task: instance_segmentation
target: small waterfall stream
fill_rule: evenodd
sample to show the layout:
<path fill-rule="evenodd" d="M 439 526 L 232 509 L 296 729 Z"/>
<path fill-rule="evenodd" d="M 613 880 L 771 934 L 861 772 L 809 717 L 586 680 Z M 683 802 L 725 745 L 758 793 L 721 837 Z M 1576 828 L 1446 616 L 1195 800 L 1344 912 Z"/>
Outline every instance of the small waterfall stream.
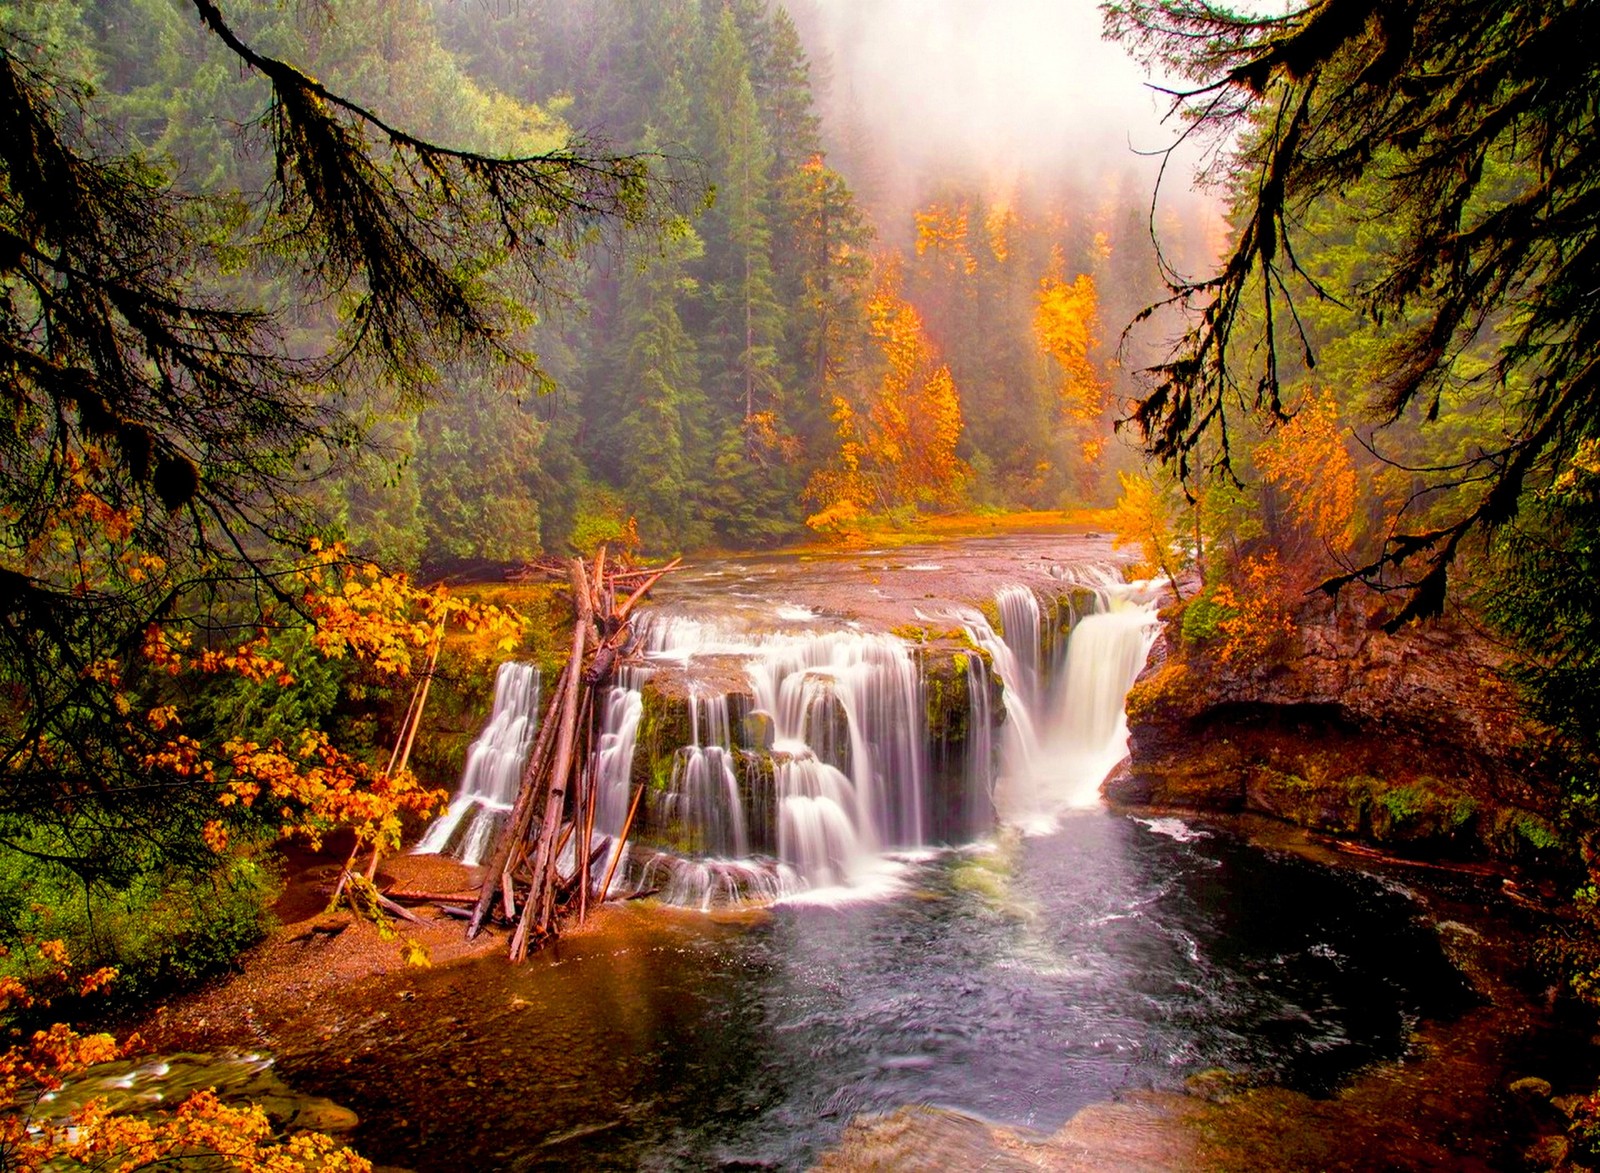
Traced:
<path fill-rule="evenodd" d="M 647 614 L 640 623 L 643 664 L 623 668 L 604 705 L 597 775 L 597 832 L 619 837 L 637 785 L 646 784 L 645 810 L 619 864 L 619 889 L 656 890 L 669 902 L 704 907 L 749 899 L 770 900 L 821 892 L 843 899 L 879 891 L 900 857 L 938 844 L 953 845 L 988 836 L 998 820 L 1028 830 L 1046 830 L 1064 810 L 1098 804 L 1098 785 L 1126 751 L 1123 701 L 1153 642 L 1155 584 L 1124 584 L 1105 574 L 1072 582 L 1092 590 L 1098 605 L 1063 631 L 1057 604 L 1043 609 L 1033 587 L 1002 584 L 994 596 L 999 632 L 974 608 L 944 615 L 982 655 L 953 653 L 965 681 L 964 746 L 953 767 L 941 746 L 930 746 L 924 652 L 906 638 L 822 619 L 811 609 L 778 603 L 735 618 L 685 614 L 681 608 Z M 473 864 L 486 853 L 497 813 L 508 810 L 533 731 L 530 668 L 506 664 L 498 681 L 494 714 L 469 756 L 452 810 L 429 830 L 418 850 L 448 851 Z M 647 681 L 663 671 L 680 677 L 687 736 L 647 780 L 635 762 Z M 991 710 L 991 677 L 999 682 L 1003 715 Z"/>
<path fill-rule="evenodd" d="M 1100 607 L 1073 622 L 1059 669 L 1047 674 L 1041 664 L 1046 643 L 1060 647 L 1059 633 L 1048 630 L 1033 591 L 1004 587 L 996 596 L 1003 636 L 977 612 L 962 614 L 968 636 L 989 654 L 1005 686 L 1007 720 L 1003 726 L 999 773 L 993 789 L 995 810 L 1000 820 L 1030 831 L 1048 830 L 1062 810 L 1098 806 L 1100 783 L 1126 753 L 1127 737 L 1124 702 L 1155 640 L 1154 602 L 1160 584 L 1144 582 L 1126 584 L 1099 575 L 1083 585 L 1092 586 Z"/>
<path fill-rule="evenodd" d="M 490 848 L 494 832 L 514 804 L 522 769 L 537 729 L 540 676 L 537 666 L 509 661 L 498 667 L 492 713 L 479 737 L 468 748 L 461 780 L 445 814 L 432 824 L 415 850 L 422 853 L 451 853 L 470 865 L 480 864 Z"/>

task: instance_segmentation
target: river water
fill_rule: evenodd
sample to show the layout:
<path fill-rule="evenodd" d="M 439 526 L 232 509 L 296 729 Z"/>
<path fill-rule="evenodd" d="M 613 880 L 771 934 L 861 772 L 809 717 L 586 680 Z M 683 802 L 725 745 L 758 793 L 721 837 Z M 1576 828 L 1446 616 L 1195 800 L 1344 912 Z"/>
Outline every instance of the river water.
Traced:
<path fill-rule="evenodd" d="M 1409 893 L 1370 876 L 1256 848 L 1225 827 L 1087 811 L 1063 818 L 1057 831 L 915 860 L 899 896 L 829 905 L 799 904 L 722 917 L 633 903 L 613 912 L 597 930 L 566 938 L 519 970 L 493 958 L 424 973 L 351 1008 L 334 1041 L 345 1065 L 285 1063 L 295 1083 L 358 1108 L 364 1123 L 356 1142 L 370 1158 L 422 1170 L 805 1168 L 859 1112 L 929 1103 L 1048 1133 L 1081 1107 L 1131 1088 L 1181 1088 L 1187 1076 L 1220 1066 L 1245 1078 L 1325 1095 L 1366 1063 L 1402 1055 L 1419 1020 L 1458 1013 L 1471 1000 Z"/>
<path fill-rule="evenodd" d="M 290 1075 L 362 1112 L 358 1146 L 373 1159 L 421 1170 L 571 1168 L 804 1168 L 859 1114 L 913 1104 L 940 1105 L 1012 1125 L 1050 1132 L 1083 1106 L 1131 1088 L 1181 1088 L 1188 1077 L 1215 1068 L 1321 1095 L 1373 1061 L 1402 1055 L 1418 1022 L 1458 1013 L 1472 1000 L 1410 892 L 1394 883 L 1251 845 L 1227 825 L 1107 812 L 1070 793 L 1027 788 L 1024 770 L 1051 772 L 1070 746 L 1037 734 L 1030 745 L 997 751 L 1000 775 L 989 788 L 997 805 L 1020 804 L 1021 817 L 993 819 L 974 842 L 939 846 L 904 817 L 895 831 L 872 826 L 863 801 L 850 833 L 874 831 L 873 855 L 839 885 L 835 859 L 808 879 L 796 858 L 786 900 L 697 911 L 646 901 L 613 907 L 595 928 L 565 938 L 518 970 L 495 958 L 423 973 L 353 1003 L 339 1026 L 340 1067 L 285 1057 Z M 708 569 L 664 592 L 666 613 L 681 615 L 701 601 L 724 633 L 731 612 L 854 631 L 910 607 L 947 617 L 946 600 L 1061 579 L 1110 554 L 1103 543 L 1078 539 L 1015 539 L 803 565 L 745 563 Z M 1069 652 L 1028 667 L 1037 723 L 1120 736 L 1120 721 L 1090 713 L 1050 682 L 1072 677 Z M 904 761 L 859 750 L 835 771 L 842 811 L 858 788 L 902 783 L 861 775 L 861 761 Z"/>

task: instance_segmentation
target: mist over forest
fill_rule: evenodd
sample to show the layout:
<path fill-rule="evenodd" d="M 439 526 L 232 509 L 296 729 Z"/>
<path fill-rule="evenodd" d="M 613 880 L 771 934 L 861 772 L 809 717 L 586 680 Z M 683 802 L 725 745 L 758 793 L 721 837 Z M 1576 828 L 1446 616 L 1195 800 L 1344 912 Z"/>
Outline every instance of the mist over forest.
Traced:
<path fill-rule="evenodd" d="M 1130 148 L 1171 140 L 1126 56 L 1098 41 L 1098 16 L 1086 9 L 1053 19 L 1022 4 L 996 9 L 804 5 L 795 10 L 663 4 L 638 13 L 621 6 L 548 4 L 496 11 L 447 4 L 437 9 L 441 41 L 481 83 L 538 103 L 622 150 L 656 149 L 695 161 L 715 197 L 658 256 L 598 261 L 575 306 L 555 312 L 568 327 L 540 348 L 563 364 L 539 464 L 563 491 L 535 495 L 549 548 L 633 517 L 648 549 L 791 540 L 811 531 L 848 528 L 854 516 L 908 509 L 1106 505 L 1134 455 L 1111 435 L 1149 340 L 1118 357 L 1122 328 L 1163 290 L 1148 231 L 1156 165 Z M 1157 221 L 1172 262 L 1202 264 L 1218 227 L 1204 199 L 1164 200 Z M 1111 118 L 1130 99 L 1146 116 Z M 1085 107 L 1065 100 L 1093 92 L 1100 100 Z"/>
<path fill-rule="evenodd" d="M 741 547 L 848 533 L 863 515 L 1109 505 L 1138 453 L 1112 431 L 1135 387 L 1133 371 L 1161 352 L 1151 327 L 1122 350 L 1122 329 L 1164 291 L 1150 234 L 1157 159 L 1143 154 L 1173 138 L 1127 55 L 1098 39 L 1098 15 L 1087 6 L 826 5 L 582 3 L 477 4 L 441 2 L 354 6 L 336 19 L 240 6 L 235 18 L 389 118 L 452 143 L 543 150 L 574 130 L 617 152 L 656 155 L 678 213 L 659 235 L 585 246 L 535 293 L 526 337 L 546 381 L 507 383 L 468 361 L 441 364 L 423 415 L 370 403 L 372 448 L 324 486 L 325 507 L 355 551 L 436 575 L 624 538 L 649 552 Z M 223 67 L 214 48 L 163 6 L 97 4 L 84 15 L 119 106 L 119 131 L 180 160 L 180 181 L 199 190 L 266 191 L 271 176 L 232 148 L 230 125 L 247 123 L 260 90 L 248 82 L 225 93 L 188 84 Z M 1198 269 L 1215 250 L 1219 225 L 1210 203 L 1173 180 L 1154 218 L 1169 264 Z M 308 339 L 340 328 L 330 317 Z"/>

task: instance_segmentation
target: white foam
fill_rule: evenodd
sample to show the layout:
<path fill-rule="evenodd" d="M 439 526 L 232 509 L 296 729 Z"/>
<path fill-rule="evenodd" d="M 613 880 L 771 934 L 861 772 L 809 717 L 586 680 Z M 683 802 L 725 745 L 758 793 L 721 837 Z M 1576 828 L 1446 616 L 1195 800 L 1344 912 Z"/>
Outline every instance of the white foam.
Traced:
<path fill-rule="evenodd" d="M 1179 842 L 1192 842 L 1210 838 L 1210 833 L 1194 827 L 1176 817 L 1165 816 L 1148 818 L 1135 818 L 1134 821 L 1143 825 L 1153 833 L 1167 837 Z"/>

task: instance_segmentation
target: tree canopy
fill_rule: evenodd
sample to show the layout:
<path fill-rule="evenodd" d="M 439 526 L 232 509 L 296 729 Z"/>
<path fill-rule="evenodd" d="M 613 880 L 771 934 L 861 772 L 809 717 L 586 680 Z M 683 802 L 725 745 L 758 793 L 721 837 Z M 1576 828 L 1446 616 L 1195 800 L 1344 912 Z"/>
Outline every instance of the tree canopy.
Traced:
<path fill-rule="evenodd" d="M 386 386 L 412 398 L 431 393 L 443 359 L 542 378 L 525 330 L 555 269 L 610 225 L 645 226 L 661 212 L 660 184 L 643 156 L 612 154 L 578 138 L 539 154 L 494 153 L 428 140 L 315 79 L 307 69 L 258 49 L 208 0 L 192 5 L 208 50 L 225 49 L 237 87 L 266 80 L 267 104 L 230 145 L 243 159 L 265 159 L 263 190 L 182 186 L 171 159 L 141 143 L 101 88 L 89 21 L 173 14 L 127 5 L 19 4 L 0 14 L 0 638 L 0 820 L 0 835 L 13 850 L 53 811 L 72 834 L 26 850 L 103 872 L 138 854 L 138 831 L 184 822 L 170 803 L 206 773 L 174 757 L 161 724 L 135 718 L 128 697 L 153 625 L 181 620 L 228 644 L 251 639 L 272 608 L 308 622 L 303 563 L 316 522 L 310 484 L 352 447 L 365 425 L 360 389 Z M 117 811 L 99 826 L 93 811 Z"/>
<path fill-rule="evenodd" d="M 1173 95 L 1194 136 L 1216 136 L 1213 145 L 1232 155 L 1235 238 L 1215 273 L 1195 278 L 1168 269 L 1170 300 L 1191 312 L 1189 328 L 1130 415 L 1151 453 L 1173 464 L 1183 478 L 1231 468 L 1230 438 L 1242 412 L 1285 422 L 1299 405 L 1283 393 L 1287 382 L 1319 361 L 1306 315 L 1317 302 L 1338 302 L 1391 329 L 1370 410 L 1379 421 L 1434 420 L 1451 394 L 1488 391 L 1502 405 L 1504 426 L 1449 463 L 1429 467 L 1417 498 L 1448 491 L 1449 515 L 1408 525 L 1405 510 L 1371 556 L 1328 583 L 1335 588 L 1359 579 L 1408 592 L 1394 624 L 1441 611 L 1451 568 L 1469 535 L 1489 533 L 1515 519 L 1530 494 L 1552 484 L 1600 438 L 1600 298 L 1600 158 L 1593 149 L 1600 61 L 1571 47 L 1594 42 L 1600 18 L 1592 6 L 1551 0 L 1404 2 L 1321 0 L 1269 16 L 1194 0 L 1133 0 L 1106 5 L 1108 28 L 1181 80 Z M 1360 214 L 1384 229 L 1381 243 L 1337 285 L 1303 262 L 1316 239 L 1306 225 L 1315 208 L 1361 189 Z"/>

